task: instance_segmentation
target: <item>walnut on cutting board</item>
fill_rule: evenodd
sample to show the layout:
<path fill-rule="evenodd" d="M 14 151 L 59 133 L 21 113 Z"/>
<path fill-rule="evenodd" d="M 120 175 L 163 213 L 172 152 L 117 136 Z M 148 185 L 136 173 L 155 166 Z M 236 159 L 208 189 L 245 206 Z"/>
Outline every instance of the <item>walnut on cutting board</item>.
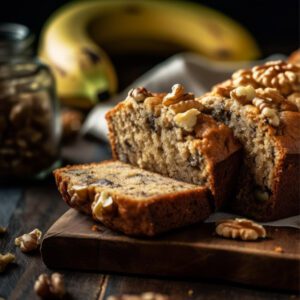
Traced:
<path fill-rule="evenodd" d="M 216 231 L 217 235 L 227 238 L 238 239 L 245 240 L 243 241 L 252 240 L 256 240 L 260 238 L 266 238 L 266 231 L 264 227 L 250 220 L 246 219 L 241 219 L 237 218 L 235 219 L 228 219 L 217 222 L 216 227 Z"/>

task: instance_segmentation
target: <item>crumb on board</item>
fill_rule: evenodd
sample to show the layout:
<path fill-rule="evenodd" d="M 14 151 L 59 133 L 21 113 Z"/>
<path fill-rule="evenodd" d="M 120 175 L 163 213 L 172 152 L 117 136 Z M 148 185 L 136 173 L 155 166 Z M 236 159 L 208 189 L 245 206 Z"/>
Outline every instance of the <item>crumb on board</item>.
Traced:
<path fill-rule="evenodd" d="M 92 231 L 97 232 L 102 232 L 103 231 L 100 226 L 96 225 L 94 225 L 91 227 Z"/>
<path fill-rule="evenodd" d="M 188 296 L 192 296 L 194 293 L 195 292 L 191 289 L 189 290 L 188 291 Z"/>
<path fill-rule="evenodd" d="M 274 248 L 274 252 L 281 253 L 285 252 L 284 251 L 284 250 L 281 246 L 277 246 Z"/>

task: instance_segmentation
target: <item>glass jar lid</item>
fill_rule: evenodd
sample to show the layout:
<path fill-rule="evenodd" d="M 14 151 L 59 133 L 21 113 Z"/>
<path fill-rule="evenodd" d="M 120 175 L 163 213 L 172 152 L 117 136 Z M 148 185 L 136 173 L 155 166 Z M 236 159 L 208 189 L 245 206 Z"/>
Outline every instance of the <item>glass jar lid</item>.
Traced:
<path fill-rule="evenodd" d="M 12 58 L 17 58 L 21 56 L 30 56 L 32 53 L 32 49 L 34 38 L 34 36 L 29 29 L 25 26 L 20 24 L 12 23 L 0 23 L 0 62 L 4 62 Z"/>

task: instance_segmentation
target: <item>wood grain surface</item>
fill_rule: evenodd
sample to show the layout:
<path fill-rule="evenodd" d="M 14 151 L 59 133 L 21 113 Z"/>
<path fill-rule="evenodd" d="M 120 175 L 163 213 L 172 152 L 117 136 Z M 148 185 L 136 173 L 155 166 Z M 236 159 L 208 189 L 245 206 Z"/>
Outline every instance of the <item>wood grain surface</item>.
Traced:
<path fill-rule="evenodd" d="M 162 276 L 169 276 L 179 278 L 205 278 L 220 279 L 258 286 L 295 290 L 299 289 L 300 271 L 300 238 L 298 229 L 267 227 L 268 239 L 251 242 L 246 242 L 220 238 L 214 235 L 214 224 L 199 224 L 171 232 L 155 238 L 133 238 L 110 230 L 98 224 L 98 231 L 93 231 L 92 226 L 96 223 L 88 216 L 82 214 L 71 208 L 47 231 L 42 244 L 42 256 L 46 265 L 52 268 L 105 271 L 123 273 Z M 274 248 L 280 246 L 284 249 L 283 253 L 274 252 Z M 274 273 L 281 274 L 281 276 L 273 276 Z M 54 249 L 61 249 L 58 253 Z"/>

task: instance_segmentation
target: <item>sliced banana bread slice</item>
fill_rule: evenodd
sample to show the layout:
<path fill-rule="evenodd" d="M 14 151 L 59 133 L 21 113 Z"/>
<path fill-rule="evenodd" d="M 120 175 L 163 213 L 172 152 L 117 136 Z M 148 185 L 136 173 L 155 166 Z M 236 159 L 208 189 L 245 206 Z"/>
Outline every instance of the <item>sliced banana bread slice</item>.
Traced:
<path fill-rule="evenodd" d="M 241 70 L 233 74 L 231 79 L 213 88 L 212 92 L 198 99 L 207 109 L 207 113 L 211 114 L 217 121 L 223 122 L 233 130 L 235 136 L 243 144 L 245 153 L 241 176 L 239 176 L 238 193 L 236 199 L 231 202 L 233 209 L 237 212 L 259 220 L 265 221 L 300 214 L 300 183 L 300 91 L 300 65 L 295 65 L 282 61 L 273 61 L 251 69 Z"/>
<path fill-rule="evenodd" d="M 68 205 L 93 216 L 94 219 L 100 221 L 109 228 L 121 231 L 129 235 L 143 235 L 152 236 L 172 229 L 201 221 L 207 218 L 212 211 L 209 199 L 211 197 L 208 189 L 191 184 L 179 181 L 137 168 L 119 161 L 105 161 L 107 162 L 70 166 L 55 170 L 54 174 L 59 191 Z"/>
<path fill-rule="evenodd" d="M 226 125 L 217 122 L 210 116 L 203 112 L 203 106 L 195 100 L 193 94 L 185 92 L 183 86 L 176 83 L 169 94 L 157 94 L 151 93 L 144 88 L 137 88 L 130 91 L 126 100 L 120 103 L 106 114 L 109 130 L 109 136 L 114 158 L 175 179 L 203 186 L 209 187 L 214 197 L 216 207 L 220 207 L 224 201 L 230 197 L 234 189 L 239 167 L 241 155 L 241 146 L 234 138 L 231 130 Z"/>

